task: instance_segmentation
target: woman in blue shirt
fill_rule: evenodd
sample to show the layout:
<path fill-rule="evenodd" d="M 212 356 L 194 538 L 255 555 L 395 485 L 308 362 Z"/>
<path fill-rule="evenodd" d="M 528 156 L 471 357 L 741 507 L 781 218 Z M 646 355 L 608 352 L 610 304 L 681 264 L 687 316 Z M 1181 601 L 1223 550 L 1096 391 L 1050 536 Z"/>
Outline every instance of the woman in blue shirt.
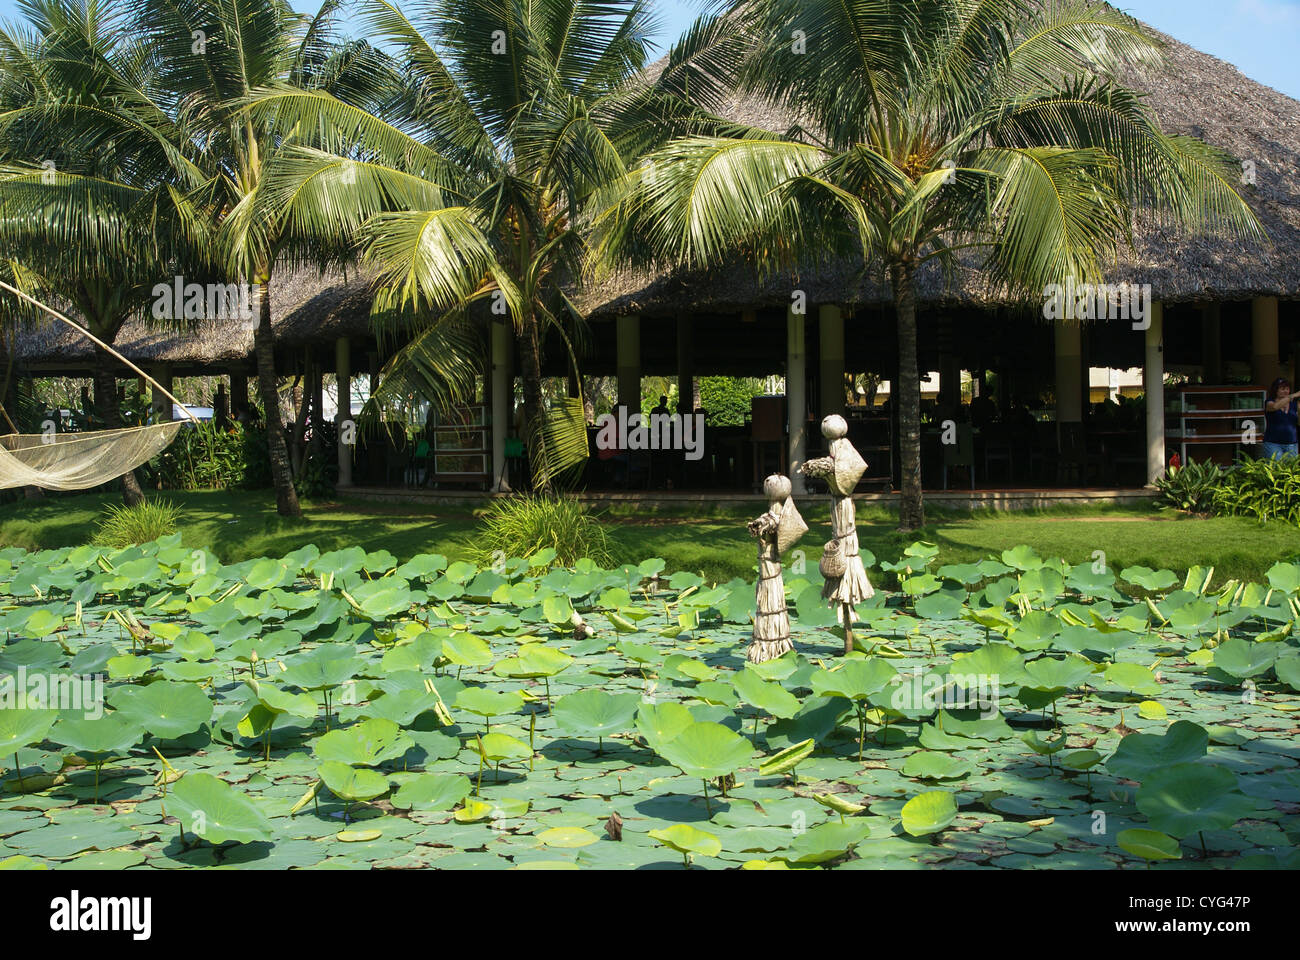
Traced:
<path fill-rule="evenodd" d="M 1271 386 L 1265 409 L 1266 429 L 1263 440 L 1264 454 L 1268 459 L 1276 459 L 1282 456 L 1297 456 L 1297 430 L 1299 422 L 1297 400 L 1291 396 L 1291 384 L 1284 378 L 1278 378 Z"/>

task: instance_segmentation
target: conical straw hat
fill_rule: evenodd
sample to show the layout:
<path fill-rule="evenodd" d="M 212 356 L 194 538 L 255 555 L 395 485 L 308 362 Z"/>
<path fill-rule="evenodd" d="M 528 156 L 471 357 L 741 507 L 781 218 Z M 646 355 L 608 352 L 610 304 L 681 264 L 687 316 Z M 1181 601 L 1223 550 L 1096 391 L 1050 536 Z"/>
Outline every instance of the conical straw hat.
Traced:
<path fill-rule="evenodd" d="M 834 460 L 833 481 L 837 493 L 844 496 L 852 495 L 868 464 L 848 440 L 836 441 L 838 445 L 832 454 Z"/>
<path fill-rule="evenodd" d="M 788 496 L 782 505 L 777 532 L 777 546 L 779 554 L 784 554 L 808 531 L 808 527 L 798 510 L 792 498 Z"/>

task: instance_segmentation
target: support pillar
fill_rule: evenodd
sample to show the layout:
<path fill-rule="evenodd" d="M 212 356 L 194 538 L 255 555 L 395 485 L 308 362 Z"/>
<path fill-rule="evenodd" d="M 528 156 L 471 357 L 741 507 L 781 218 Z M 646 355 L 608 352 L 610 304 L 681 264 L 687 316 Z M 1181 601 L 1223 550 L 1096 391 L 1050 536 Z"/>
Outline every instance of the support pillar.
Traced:
<path fill-rule="evenodd" d="M 786 400 L 788 432 L 788 474 L 791 480 L 793 493 L 802 494 L 806 492 L 803 476 L 797 471 L 807 458 L 806 370 L 805 315 L 790 309 L 787 314 L 787 335 Z"/>
<path fill-rule="evenodd" d="M 310 420 L 312 457 L 320 460 L 323 438 L 319 427 L 323 422 L 324 378 L 325 366 L 325 358 L 318 354 L 309 354 L 309 367 L 311 394 Z"/>
<path fill-rule="evenodd" d="M 173 403 L 159 391 L 157 387 L 153 387 L 151 405 L 156 422 L 170 422 L 173 418 Z M 174 393 L 172 367 L 170 363 L 161 363 L 154 369 L 153 375 L 160 385 L 168 391 Z"/>
<path fill-rule="evenodd" d="M 820 354 L 819 359 L 820 413 L 823 418 L 833 414 L 843 415 L 845 404 L 844 378 L 845 372 L 845 349 L 843 313 L 838 305 L 820 305 L 819 310 L 819 324 Z"/>
<path fill-rule="evenodd" d="M 628 416 L 641 413 L 641 332 L 639 315 L 618 316 L 616 323 L 617 351 L 616 369 L 618 396 L 618 404 L 627 408 Z"/>
<path fill-rule="evenodd" d="M 676 343 L 677 353 L 678 412 L 684 415 L 692 413 L 698 406 L 698 395 L 695 380 L 695 358 L 694 329 L 689 315 L 678 315 Z"/>
<path fill-rule="evenodd" d="M 229 375 L 230 383 L 230 401 L 232 418 L 245 425 L 249 423 L 249 407 L 248 376 L 242 371 L 232 369 Z"/>
<path fill-rule="evenodd" d="M 491 385 L 493 485 L 491 489 L 496 492 L 510 492 L 511 488 L 506 478 L 506 440 L 511 428 L 512 398 L 510 366 L 511 329 L 504 321 L 492 321 L 491 326 Z"/>
<path fill-rule="evenodd" d="M 1223 382 L 1221 322 L 1221 311 L 1219 303 L 1212 303 L 1201 306 L 1202 332 L 1202 365 L 1203 379 L 1206 384 L 1217 385 Z"/>
<path fill-rule="evenodd" d="M 353 484 L 352 471 L 353 453 L 355 449 L 355 424 L 352 419 L 351 402 L 351 357 L 350 342 L 347 337 L 339 337 L 335 345 L 335 366 L 337 397 L 335 425 L 337 430 L 338 487 L 347 487 Z"/>
<path fill-rule="evenodd" d="M 1156 301 L 1151 304 L 1150 324 L 1145 333 L 1144 391 L 1145 395 L 1147 430 L 1147 477 L 1150 484 L 1165 472 L 1165 419 L 1163 337 L 1163 303 Z"/>
<path fill-rule="evenodd" d="M 1281 374 L 1278 355 L 1278 301 L 1276 297 L 1260 297 L 1252 300 L 1252 378 L 1256 385 L 1267 387 L 1277 377 Z"/>
<path fill-rule="evenodd" d="M 1057 422 L 1083 422 L 1083 371 L 1081 327 L 1077 324 L 1057 319 L 1055 327 L 1055 358 L 1056 378 L 1055 385 Z"/>
<path fill-rule="evenodd" d="M 230 418 L 230 398 L 223 379 L 218 378 L 216 391 L 213 402 L 214 410 L 213 421 L 218 430 L 224 430 L 228 427 Z"/>

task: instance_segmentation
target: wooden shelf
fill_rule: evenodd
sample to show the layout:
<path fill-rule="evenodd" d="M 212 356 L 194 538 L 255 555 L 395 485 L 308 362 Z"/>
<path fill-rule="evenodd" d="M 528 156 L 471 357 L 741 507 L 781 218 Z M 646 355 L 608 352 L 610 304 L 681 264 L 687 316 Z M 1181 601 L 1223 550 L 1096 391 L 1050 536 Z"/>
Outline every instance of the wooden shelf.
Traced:
<path fill-rule="evenodd" d="M 1266 391 L 1260 386 L 1186 386 L 1177 392 L 1177 401 L 1172 408 L 1166 408 L 1166 419 L 1172 421 L 1173 430 L 1166 433 L 1166 441 L 1178 445 L 1183 463 L 1188 462 L 1188 447 L 1230 447 L 1243 446 L 1242 435 L 1236 428 L 1243 421 L 1253 421 L 1261 435 L 1264 427 Z M 1252 406 L 1239 408 L 1225 407 L 1229 397 L 1248 398 Z M 1209 402 L 1206 409 L 1189 408 L 1189 404 L 1195 404 L 1203 401 Z M 1198 428 L 1215 432 L 1189 433 L 1189 429 Z M 1232 432 L 1223 432 L 1230 424 Z"/>

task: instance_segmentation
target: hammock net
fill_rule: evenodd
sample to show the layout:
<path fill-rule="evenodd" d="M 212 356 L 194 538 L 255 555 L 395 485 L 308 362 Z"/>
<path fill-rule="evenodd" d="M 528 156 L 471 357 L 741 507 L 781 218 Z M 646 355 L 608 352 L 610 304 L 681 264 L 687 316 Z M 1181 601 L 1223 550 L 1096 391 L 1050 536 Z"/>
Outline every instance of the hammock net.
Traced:
<path fill-rule="evenodd" d="M 81 433 L 47 434 L 12 434 L 0 437 L 0 489 L 30 486 L 56 490 L 77 490 L 91 488 L 115 479 L 143 464 L 168 446 L 185 421 L 176 421 L 145 426 Z"/>

